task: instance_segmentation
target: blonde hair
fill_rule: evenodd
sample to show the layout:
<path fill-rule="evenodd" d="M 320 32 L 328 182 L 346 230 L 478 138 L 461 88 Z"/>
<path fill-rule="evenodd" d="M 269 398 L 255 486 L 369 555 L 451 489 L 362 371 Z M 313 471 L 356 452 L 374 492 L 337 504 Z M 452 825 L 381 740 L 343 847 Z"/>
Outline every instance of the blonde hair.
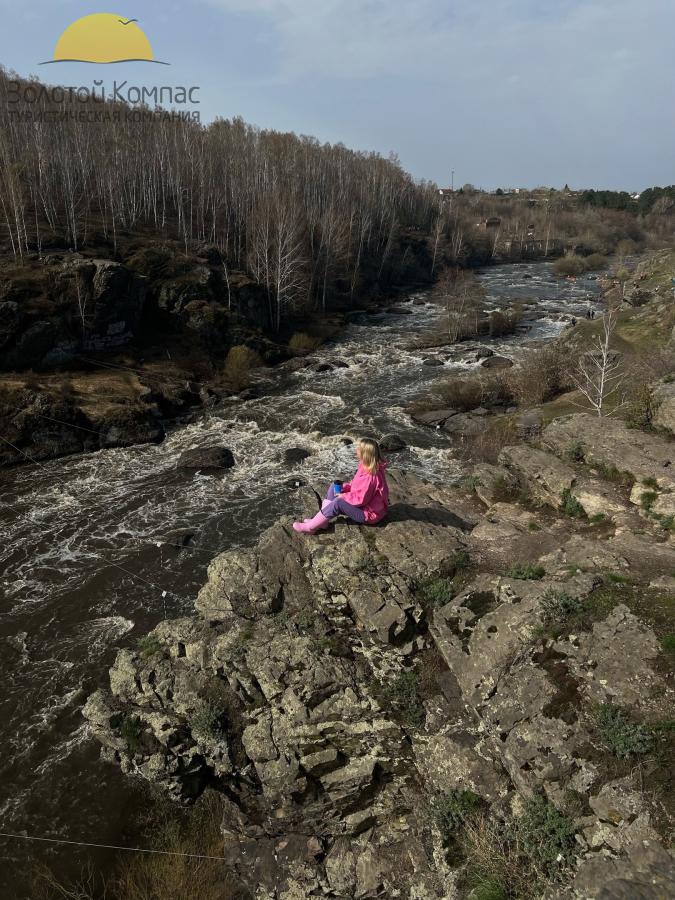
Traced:
<path fill-rule="evenodd" d="M 368 438 L 364 438 L 359 441 L 357 445 L 360 459 L 365 469 L 372 475 L 376 474 L 379 465 L 383 462 L 383 458 L 379 444 L 373 440 Z"/>

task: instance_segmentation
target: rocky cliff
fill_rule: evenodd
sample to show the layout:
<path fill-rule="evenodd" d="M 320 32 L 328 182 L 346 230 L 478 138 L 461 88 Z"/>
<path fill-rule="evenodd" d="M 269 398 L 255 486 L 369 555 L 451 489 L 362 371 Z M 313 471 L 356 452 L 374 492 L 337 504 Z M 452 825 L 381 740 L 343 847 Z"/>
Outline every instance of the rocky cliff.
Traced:
<path fill-rule="evenodd" d="M 369 529 L 342 522 L 316 537 L 298 537 L 284 519 L 263 534 L 255 548 L 225 552 L 212 562 L 193 617 L 163 622 L 134 649 L 122 649 L 110 673 L 110 689 L 91 696 L 84 712 L 107 760 L 119 764 L 126 773 L 163 785 L 176 800 L 187 802 L 209 787 L 226 795 L 222 850 L 231 870 L 256 898 L 356 897 L 449 898 L 461 897 L 662 898 L 675 894 L 675 873 L 667 839 L 672 820 L 672 604 L 675 587 L 672 511 L 675 500 L 674 444 L 665 438 L 628 432 L 622 424 L 579 415 L 552 422 L 538 446 L 506 447 L 497 466 L 482 466 L 461 486 L 438 487 L 393 469 L 391 514 L 385 523 Z M 304 511 L 316 510 L 317 496 L 308 490 Z"/>

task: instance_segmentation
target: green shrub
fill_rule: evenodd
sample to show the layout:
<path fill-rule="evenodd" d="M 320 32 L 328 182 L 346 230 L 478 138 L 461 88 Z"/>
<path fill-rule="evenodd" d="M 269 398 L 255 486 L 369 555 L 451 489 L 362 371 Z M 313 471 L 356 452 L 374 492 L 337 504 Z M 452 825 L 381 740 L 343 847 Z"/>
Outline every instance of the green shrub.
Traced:
<path fill-rule="evenodd" d="M 415 583 L 414 589 L 419 598 L 421 603 L 433 607 L 439 607 L 444 605 L 453 599 L 455 592 L 452 580 L 444 576 L 436 574 L 418 579 Z"/>
<path fill-rule="evenodd" d="M 642 481 L 642 485 L 653 490 L 658 490 L 658 483 L 655 478 L 650 476 L 643 479 Z"/>
<path fill-rule="evenodd" d="M 468 790 L 453 789 L 447 793 L 441 795 L 433 800 L 432 807 L 434 818 L 443 837 L 444 843 L 448 843 L 455 837 L 456 833 L 470 816 L 474 816 L 482 811 L 485 807 L 484 801 L 476 794 Z"/>
<path fill-rule="evenodd" d="M 652 731 L 648 726 L 632 721 L 625 711 L 609 702 L 600 706 L 596 713 L 596 725 L 601 739 L 610 751 L 618 758 L 623 759 L 635 756 L 643 756 L 649 753 L 653 748 L 654 740 Z"/>
<path fill-rule="evenodd" d="M 509 900 L 509 892 L 499 880 L 487 876 L 476 880 L 469 895 L 469 900 Z"/>
<path fill-rule="evenodd" d="M 500 475 L 492 482 L 492 496 L 494 502 L 514 502 L 518 499 L 519 493 L 519 489 L 515 482 L 508 480 L 504 475 Z"/>
<path fill-rule="evenodd" d="M 123 720 L 120 727 L 120 736 L 125 742 L 131 755 L 135 755 L 140 751 L 142 744 L 142 737 L 143 731 L 141 719 L 137 716 L 126 716 Z"/>
<path fill-rule="evenodd" d="M 252 641 L 255 631 L 255 623 L 249 620 L 242 628 L 240 634 L 240 640 L 246 643 Z"/>
<path fill-rule="evenodd" d="M 359 573 L 374 576 L 378 575 L 384 563 L 386 563 L 386 558 L 381 554 L 377 554 L 366 552 L 355 559 L 353 566 L 353 571 Z"/>
<path fill-rule="evenodd" d="M 670 653 L 675 654 L 675 634 L 671 633 L 663 636 L 662 641 L 662 646 L 664 650 Z"/>
<path fill-rule="evenodd" d="M 611 573 L 611 572 L 604 575 L 604 580 L 614 584 L 629 584 L 632 580 L 627 576 L 623 575 L 619 573 Z"/>
<path fill-rule="evenodd" d="M 532 521 L 528 523 L 528 531 L 533 532 L 537 532 L 541 530 L 540 526 L 535 522 Z"/>
<path fill-rule="evenodd" d="M 577 462 L 583 462 L 585 457 L 584 445 L 581 441 L 576 441 L 567 448 L 565 452 L 565 455 L 569 460 Z"/>
<path fill-rule="evenodd" d="M 419 674 L 410 668 L 402 671 L 392 680 L 385 682 L 376 682 L 372 687 L 372 693 L 383 708 L 390 709 L 403 725 L 412 728 L 419 727 L 425 720 L 425 711 L 419 695 Z"/>
<path fill-rule="evenodd" d="M 161 652 L 163 646 L 159 639 L 154 635 L 146 635 L 139 638 L 137 644 L 138 655 L 144 660 L 147 660 Z"/>
<path fill-rule="evenodd" d="M 458 842 L 466 863 L 461 885 L 468 900 L 540 900 L 541 896 L 551 896 L 551 887 L 563 881 L 571 870 L 576 844 L 574 827 L 571 819 L 542 797 L 526 801 L 522 816 L 501 821 L 493 816 L 481 815 L 466 818 L 458 835 Z"/>
<path fill-rule="evenodd" d="M 318 649 L 328 653 L 333 656 L 344 658 L 353 659 L 353 654 L 349 643 L 345 637 L 339 634 L 333 634 L 331 635 L 325 635 L 321 637 L 315 642 Z"/>
<path fill-rule="evenodd" d="M 654 504 L 658 498 L 658 493 L 654 491 L 647 491 L 642 493 L 640 499 L 640 503 L 642 507 L 646 512 L 650 512 Z"/>
<path fill-rule="evenodd" d="M 298 611 L 294 619 L 297 628 L 301 631 L 309 631 L 315 623 L 317 617 L 315 611 L 309 608 L 305 608 Z"/>
<path fill-rule="evenodd" d="M 558 276 L 581 275 L 586 269 L 585 263 L 582 257 L 571 254 L 557 260 L 554 265 L 554 271 Z"/>
<path fill-rule="evenodd" d="M 457 590 L 457 576 L 471 566 L 471 558 L 467 550 L 461 549 L 456 551 L 444 560 L 439 571 L 416 578 L 412 584 L 412 589 L 423 606 L 440 607 L 452 600 Z"/>
<path fill-rule="evenodd" d="M 208 741 L 221 738 L 223 734 L 222 719 L 223 711 L 212 698 L 207 698 L 199 702 L 192 715 L 190 721 L 190 725 L 193 737 L 198 740 L 204 740 Z"/>
<path fill-rule="evenodd" d="M 516 564 L 507 571 L 507 576 L 514 579 L 523 580 L 541 580 L 546 574 L 544 567 L 527 564 Z"/>
<path fill-rule="evenodd" d="M 593 253 L 584 258 L 585 267 L 585 271 L 589 272 L 604 269 L 608 267 L 608 261 L 607 257 L 599 253 Z"/>
<path fill-rule="evenodd" d="M 634 478 L 630 473 L 619 470 L 615 465 L 602 462 L 593 463 L 593 466 L 601 476 L 608 480 L 626 485 L 627 486 L 632 486 L 634 482 Z"/>
<path fill-rule="evenodd" d="M 597 525 L 602 524 L 608 521 L 606 514 L 602 513 L 596 513 L 589 518 L 589 523 L 593 525 Z"/>
<path fill-rule="evenodd" d="M 565 515 L 574 518 L 586 519 L 586 513 L 583 507 L 579 502 L 572 494 L 570 490 L 568 489 L 563 491 L 562 496 L 561 510 Z"/>
<path fill-rule="evenodd" d="M 658 410 L 659 402 L 652 392 L 650 383 L 638 382 L 631 387 L 626 406 L 623 412 L 623 417 L 629 427 L 636 429 L 649 429 Z"/>
<path fill-rule="evenodd" d="M 582 612 L 584 606 L 583 602 L 579 597 L 575 597 L 561 591 L 556 591 L 549 588 L 542 597 L 541 602 L 542 621 L 546 624 L 564 623 L 569 621 Z"/>
<path fill-rule="evenodd" d="M 516 821 L 516 829 L 520 844 L 525 853 L 536 868 L 553 881 L 558 880 L 566 868 L 570 866 L 574 858 L 575 840 L 575 830 L 573 822 L 542 796 L 538 796 L 525 802 L 523 813 Z"/>
<path fill-rule="evenodd" d="M 457 483 L 459 487 L 463 488 L 469 491 L 475 491 L 477 487 L 481 486 L 482 482 L 478 476 L 468 476 L 463 478 Z"/>
<path fill-rule="evenodd" d="M 469 568 L 471 564 L 471 558 L 469 552 L 463 549 L 455 551 L 443 564 L 443 569 L 446 574 L 450 575 L 454 575 Z"/>

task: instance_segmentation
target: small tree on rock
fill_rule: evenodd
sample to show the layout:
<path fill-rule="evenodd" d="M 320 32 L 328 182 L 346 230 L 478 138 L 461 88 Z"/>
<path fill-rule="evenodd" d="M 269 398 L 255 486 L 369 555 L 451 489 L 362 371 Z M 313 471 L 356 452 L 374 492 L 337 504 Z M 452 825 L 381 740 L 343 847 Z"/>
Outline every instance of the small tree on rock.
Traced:
<path fill-rule="evenodd" d="M 602 332 L 592 341 L 592 349 L 581 356 L 572 375 L 573 384 L 598 416 L 605 416 L 608 403 L 620 391 L 626 376 L 622 369 L 619 354 L 610 348 L 618 318 L 618 309 L 615 305 L 607 310 L 602 319 Z M 613 405 L 613 412 L 625 404 L 622 401 Z"/>

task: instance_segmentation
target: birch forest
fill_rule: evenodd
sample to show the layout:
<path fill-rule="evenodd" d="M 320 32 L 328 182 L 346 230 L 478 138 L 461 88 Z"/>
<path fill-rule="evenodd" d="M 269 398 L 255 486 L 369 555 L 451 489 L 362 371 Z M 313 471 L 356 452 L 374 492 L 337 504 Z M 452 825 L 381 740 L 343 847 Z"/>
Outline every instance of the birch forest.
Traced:
<path fill-rule="evenodd" d="M 325 309 L 330 290 L 338 284 L 342 293 L 355 293 L 364 270 L 382 274 L 401 228 L 429 231 L 439 207 L 435 185 L 415 182 L 402 168 L 397 158 L 349 150 L 345 146 L 322 144 L 314 138 L 263 130 L 246 124 L 242 119 L 217 120 L 207 126 L 149 112 L 136 122 L 123 115 L 116 121 L 80 121 L 59 115 L 44 122 L 39 114 L 55 107 L 48 91 L 29 105 L 8 102 L 8 92 L 17 82 L 4 72 L 0 76 L 0 225 L 13 255 L 20 261 L 28 253 L 38 253 L 56 237 L 64 239 L 73 250 L 84 249 L 94 236 L 103 236 L 115 253 L 119 236 L 143 229 L 182 240 L 187 250 L 198 241 L 217 245 L 228 268 L 244 271 L 265 287 L 273 302 L 273 320 L 278 328 L 288 308 Z M 92 99 L 77 105 L 78 116 L 89 108 L 95 113 L 115 104 Z"/>

